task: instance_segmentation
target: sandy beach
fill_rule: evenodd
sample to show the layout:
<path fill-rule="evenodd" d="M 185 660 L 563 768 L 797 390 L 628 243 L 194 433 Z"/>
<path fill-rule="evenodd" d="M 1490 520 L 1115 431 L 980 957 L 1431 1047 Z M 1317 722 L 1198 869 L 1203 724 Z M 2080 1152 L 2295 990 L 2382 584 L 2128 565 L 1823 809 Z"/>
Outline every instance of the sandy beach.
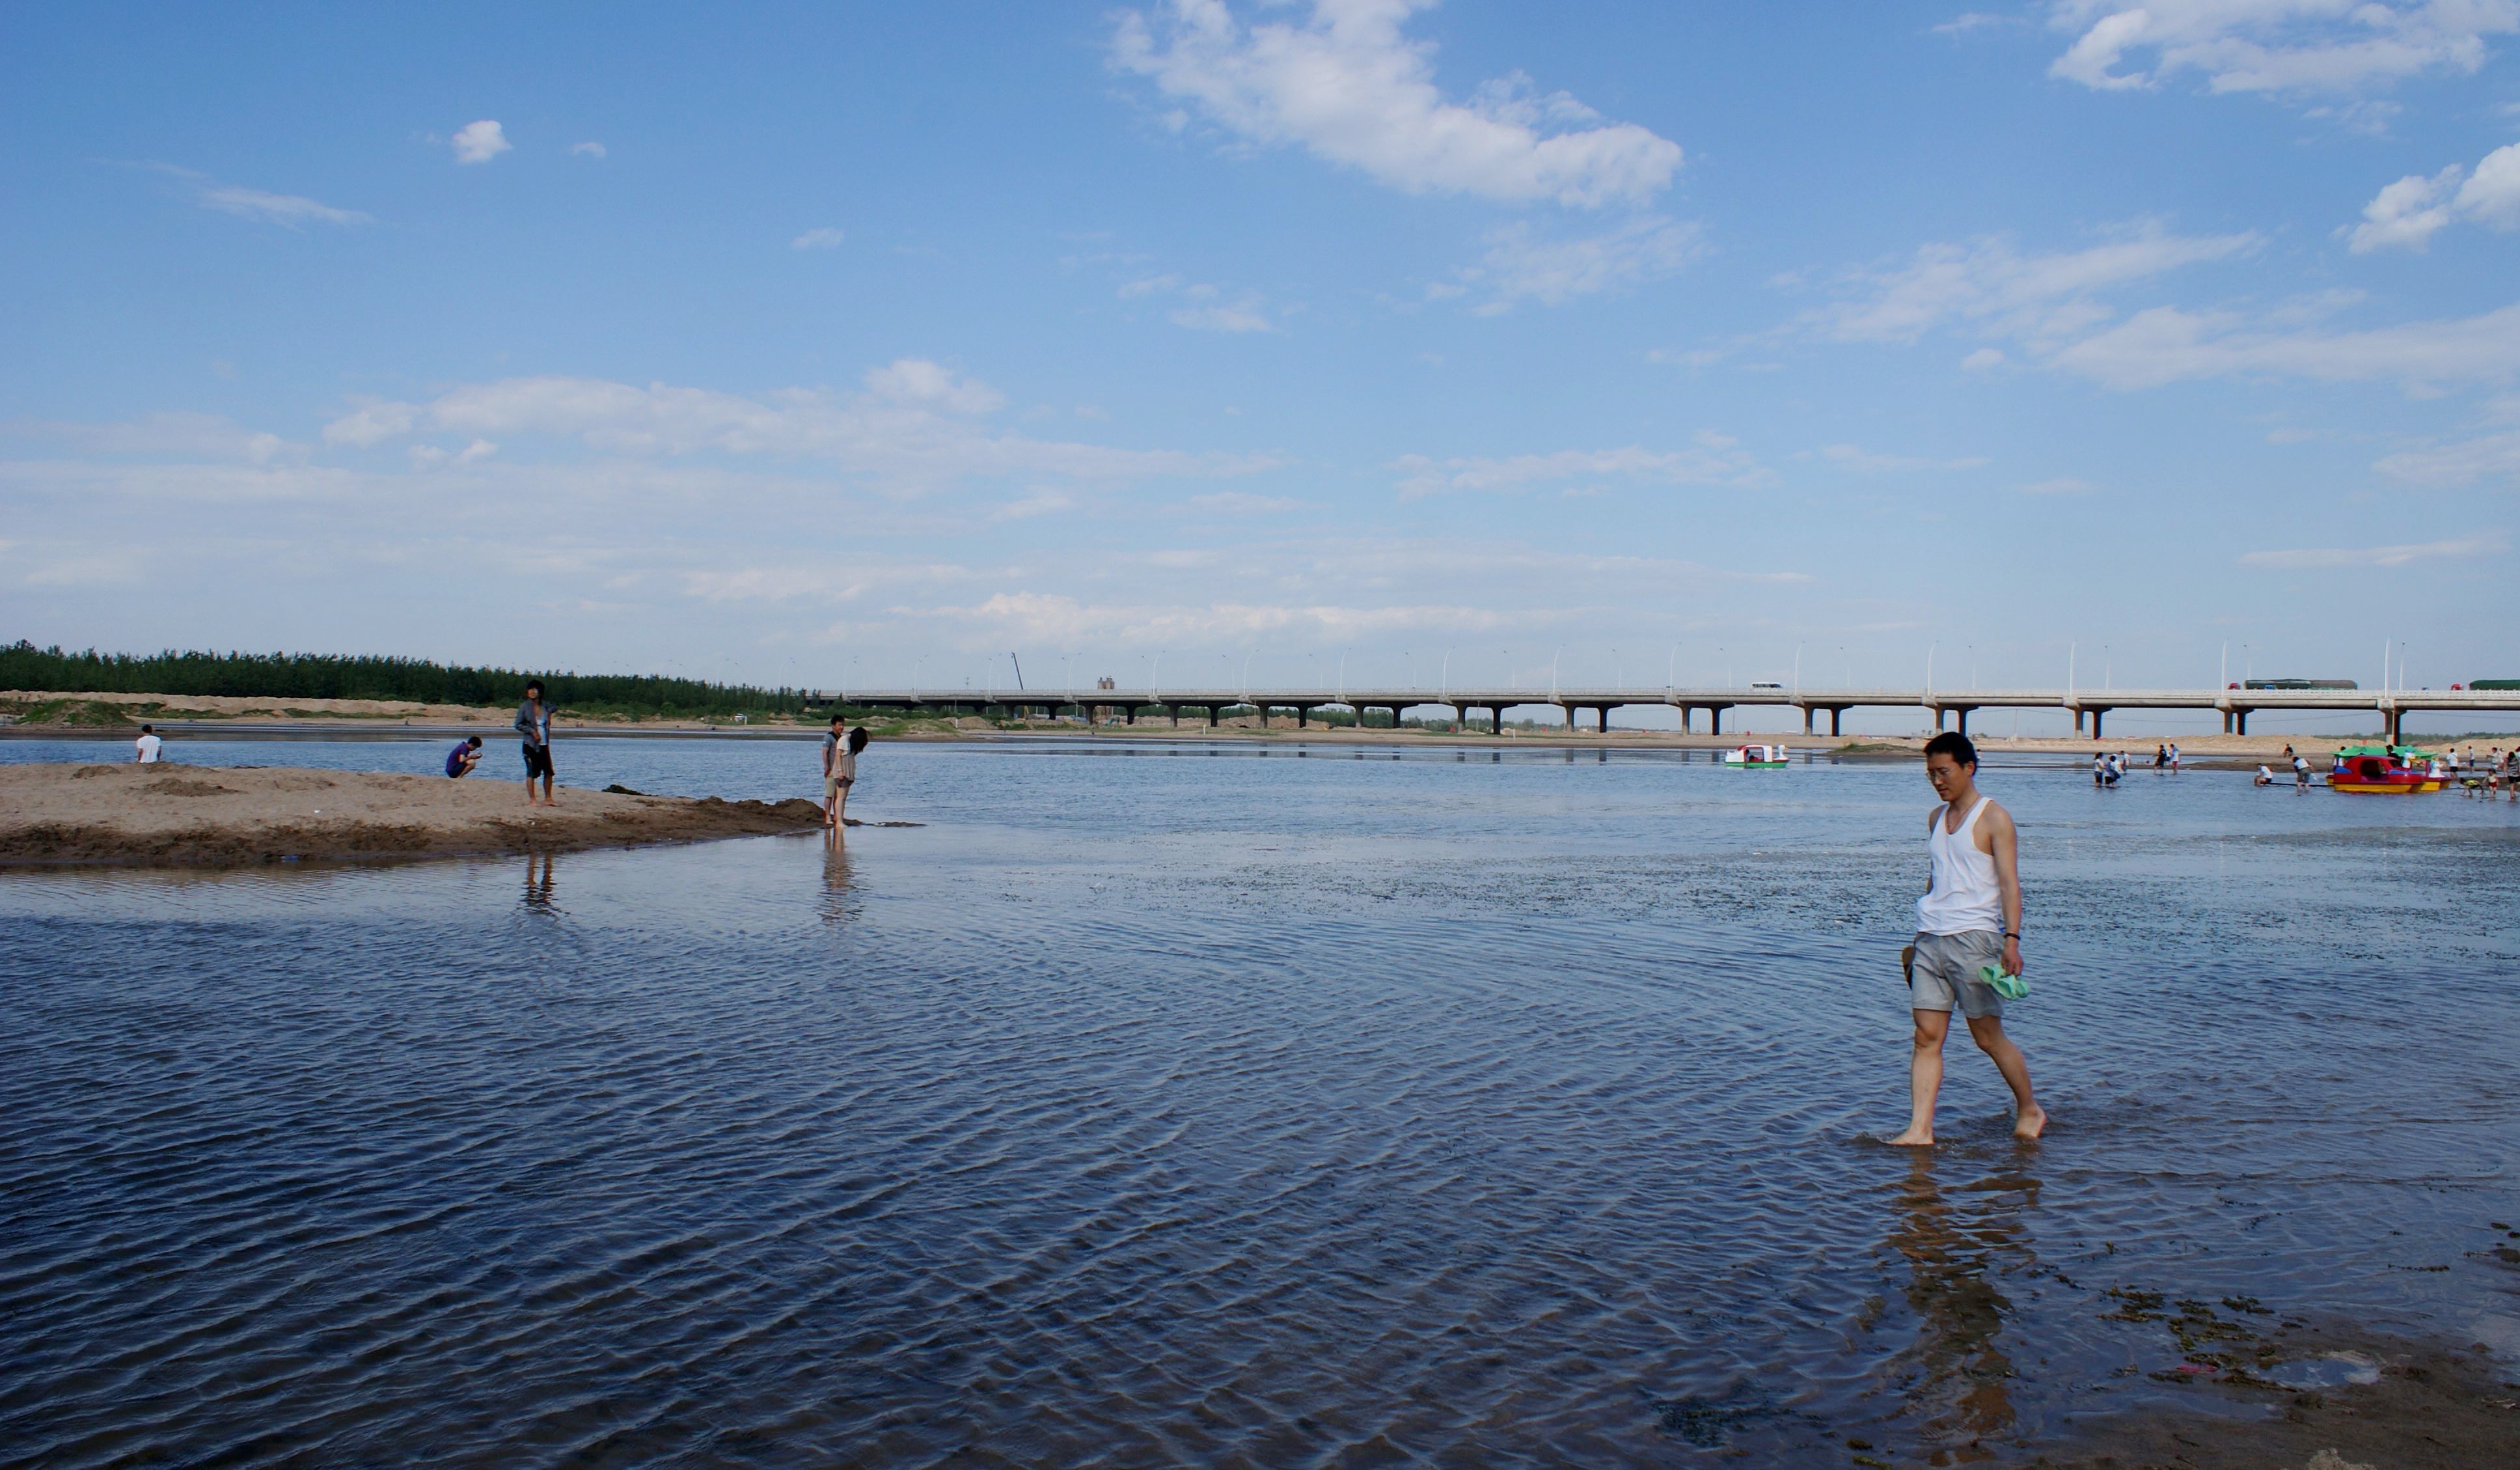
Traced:
<path fill-rule="evenodd" d="M 157 866 L 241 865 L 298 859 L 383 859 L 582 850 L 812 830 L 823 822 L 819 806 L 802 799 L 774 804 L 632 795 L 561 788 L 558 806 L 525 806 L 515 782 L 276 767 L 41 763 L 0 767 L 0 864 L 107 863 Z"/>

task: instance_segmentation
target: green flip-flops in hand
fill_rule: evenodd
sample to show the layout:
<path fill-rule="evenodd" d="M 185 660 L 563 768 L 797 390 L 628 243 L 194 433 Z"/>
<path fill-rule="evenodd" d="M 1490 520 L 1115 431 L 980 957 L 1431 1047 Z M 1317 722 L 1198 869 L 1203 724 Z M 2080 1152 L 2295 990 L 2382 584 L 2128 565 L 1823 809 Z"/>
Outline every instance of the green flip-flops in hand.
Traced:
<path fill-rule="evenodd" d="M 2026 998 L 2030 991 L 2029 984 L 2019 975 L 2002 971 L 2000 964 L 1991 963 L 1979 966 L 1978 977 L 2003 999 L 2016 1000 Z"/>

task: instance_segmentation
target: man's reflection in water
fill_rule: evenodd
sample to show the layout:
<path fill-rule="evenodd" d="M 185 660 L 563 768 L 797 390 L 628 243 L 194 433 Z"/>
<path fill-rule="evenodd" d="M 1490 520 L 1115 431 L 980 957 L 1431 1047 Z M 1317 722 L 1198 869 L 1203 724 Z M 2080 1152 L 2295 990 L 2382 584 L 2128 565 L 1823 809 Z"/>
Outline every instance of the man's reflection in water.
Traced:
<path fill-rule="evenodd" d="M 1898 1197 L 1898 1220 L 1887 1242 L 1909 1262 L 1911 1273 L 1906 1295 L 1920 1323 L 1919 1341 L 1905 1357 L 1912 1374 L 1904 1388 L 1924 1444 L 1934 1447 L 1927 1463 L 1941 1465 L 1992 1459 L 1997 1451 L 1977 1441 L 2008 1431 L 2017 1416 L 2008 1392 L 2013 1366 L 1997 1342 L 2010 1304 L 1991 1278 L 2032 1263 L 2021 1213 L 2036 1206 L 2040 1181 L 2015 1171 L 1998 1173 L 1961 1186 L 1958 1205 L 1947 1199 L 1937 1179 L 1935 1151 L 1921 1148 L 1912 1152 L 1909 1176 Z"/>
<path fill-rule="evenodd" d="M 823 920 L 828 925 L 842 925 L 856 918 L 858 906 L 852 889 L 851 873 L 844 833 L 838 829 L 827 829 L 825 840 L 824 890 L 820 906 Z"/>
<path fill-rule="evenodd" d="M 522 906 L 526 911 L 541 914 L 557 913 L 554 901 L 554 854 L 548 850 L 537 852 L 529 850 L 526 855 L 525 880 Z"/>

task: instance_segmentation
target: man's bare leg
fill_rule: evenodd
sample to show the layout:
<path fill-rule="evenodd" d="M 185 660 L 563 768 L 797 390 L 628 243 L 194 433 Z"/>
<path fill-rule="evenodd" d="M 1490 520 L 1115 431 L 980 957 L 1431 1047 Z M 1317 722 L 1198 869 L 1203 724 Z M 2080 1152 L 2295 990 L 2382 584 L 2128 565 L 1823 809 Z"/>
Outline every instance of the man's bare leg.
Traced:
<path fill-rule="evenodd" d="M 546 774 L 542 779 L 543 787 L 542 804 L 546 805 L 557 805 L 553 793 L 554 781 L 552 775 Z"/>
<path fill-rule="evenodd" d="M 1917 1009 L 1912 1011 L 1913 1031 L 1911 1069 L 1912 1120 L 1907 1129 L 1887 1142 L 1895 1146 L 1922 1147 L 1933 1144 L 1932 1123 L 1943 1074 L 1942 1049 L 1951 1018 L 1948 1012 Z"/>
<path fill-rule="evenodd" d="M 1970 1017 L 1968 1024 L 1974 1041 L 1992 1058 L 2013 1094 L 2016 1102 L 2015 1136 L 2026 1140 L 2041 1137 L 2048 1118 L 2035 1100 L 2024 1053 L 2005 1035 L 1999 1017 Z"/>

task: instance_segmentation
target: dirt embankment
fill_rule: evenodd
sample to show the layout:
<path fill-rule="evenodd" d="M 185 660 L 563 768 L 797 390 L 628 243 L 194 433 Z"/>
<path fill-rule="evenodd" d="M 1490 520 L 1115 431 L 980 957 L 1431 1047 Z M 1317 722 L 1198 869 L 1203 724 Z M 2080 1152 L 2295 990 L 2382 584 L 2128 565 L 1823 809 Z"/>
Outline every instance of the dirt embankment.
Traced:
<path fill-rule="evenodd" d="M 558 806 L 524 806 L 516 782 L 291 768 L 42 763 L 0 767 L 0 864 L 114 863 L 155 866 L 240 865 L 297 859 L 382 859 L 576 850 L 810 831 L 823 822 L 818 804 L 799 799 L 775 804 L 620 794 L 561 788 Z"/>

